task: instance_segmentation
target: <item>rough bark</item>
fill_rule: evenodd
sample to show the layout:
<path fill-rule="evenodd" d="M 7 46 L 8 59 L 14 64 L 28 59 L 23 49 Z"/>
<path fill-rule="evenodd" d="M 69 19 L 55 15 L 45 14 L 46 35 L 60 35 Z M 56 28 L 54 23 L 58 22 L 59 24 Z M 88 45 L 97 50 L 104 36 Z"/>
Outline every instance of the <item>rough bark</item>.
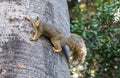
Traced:
<path fill-rule="evenodd" d="M 66 35 L 66 36 L 69 35 L 69 17 L 68 12 L 67 1 L 65 0 L 0 0 L 0 78 L 70 78 L 70 74 L 68 66 L 65 58 L 63 54 L 61 53 L 54 53 L 52 49 L 52 47 L 49 41 L 44 37 L 40 37 L 39 40 L 35 41 L 32 41 L 32 43 L 29 39 L 31 35 L 32 36 L 34 32 L 34 30 L 30 25 L 24 18 L 27 15 L 31 16 L 33 19 L 37 16 L 38 16 L 43 20 L 46 22 L 52 23 L 53 24 L 63 31 Z"/>

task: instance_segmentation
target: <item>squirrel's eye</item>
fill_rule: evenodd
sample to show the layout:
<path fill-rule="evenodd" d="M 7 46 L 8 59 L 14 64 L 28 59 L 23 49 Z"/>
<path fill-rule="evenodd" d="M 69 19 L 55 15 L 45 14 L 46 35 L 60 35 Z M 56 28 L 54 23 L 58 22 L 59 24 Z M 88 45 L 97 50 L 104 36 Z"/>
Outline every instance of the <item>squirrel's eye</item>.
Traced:
<path fill-rule="evenodd" d="M 31 25 L 33 26 L 33 22 Z"/>

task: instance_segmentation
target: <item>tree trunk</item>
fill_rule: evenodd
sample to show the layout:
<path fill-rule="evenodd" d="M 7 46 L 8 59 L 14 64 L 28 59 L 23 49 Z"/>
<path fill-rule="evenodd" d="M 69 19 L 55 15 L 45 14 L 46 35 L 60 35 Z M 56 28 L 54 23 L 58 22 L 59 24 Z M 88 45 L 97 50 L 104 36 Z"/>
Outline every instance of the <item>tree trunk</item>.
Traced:
<path fill-rule="evenodd" d="M 44 36 L 39 38 L 37 41 L 30 41 L 29 39 L 33 34 L 35 31 L 30 25 L 24 18 L 25 16 L 29 16 L 33 18 L 34 19 L 37 17 L 35 16 L 39 16 L 41 20 L 54 24 L 54 26 L 56 26 L 64 32 L 66 36 L 69 35 L 69 16 L 68 12 L 67 1 L 65 0 L 0 0 L 0 20 L 1 18 L 0 25 L 1 23 L 0 28 L 0 78 L 70 78 L 70 73 L 68 65 L 66 60 L 63 54 L 61 53 L 54 53 L 52 49 L 52 47 L 49 41 Z"/>

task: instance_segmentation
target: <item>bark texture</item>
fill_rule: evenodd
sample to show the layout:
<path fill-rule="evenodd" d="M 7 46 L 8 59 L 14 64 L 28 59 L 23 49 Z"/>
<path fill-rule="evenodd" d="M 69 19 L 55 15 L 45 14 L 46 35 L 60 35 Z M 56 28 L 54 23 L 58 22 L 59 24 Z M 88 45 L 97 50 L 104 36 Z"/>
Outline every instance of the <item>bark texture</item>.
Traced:
<path fill-rule="evenodd" d="M 0 0 L 0 78 L 70 78 L 70 74 L 68 66 L 65 58 L 63 54 L 61 53 L 54 53 L 51 46 L 50 41 L 43 37 L 38 38 L 40 39 L 36 41 L 29 41 L 30 36 L 32 36 L 34 32 L 34 30 L 30 25 L 24 18 L 26 15 L 30 16 L 34 19 L 37 15 L 38 16 L 43 20 L 46 22 L 48 22 L 54 24 L 54 26 L 56 26 L 62 31 L 67 35 L 65 36 L 69 35 L 69 16 L 68 12 L 67 1 L 65 0 Z"/>

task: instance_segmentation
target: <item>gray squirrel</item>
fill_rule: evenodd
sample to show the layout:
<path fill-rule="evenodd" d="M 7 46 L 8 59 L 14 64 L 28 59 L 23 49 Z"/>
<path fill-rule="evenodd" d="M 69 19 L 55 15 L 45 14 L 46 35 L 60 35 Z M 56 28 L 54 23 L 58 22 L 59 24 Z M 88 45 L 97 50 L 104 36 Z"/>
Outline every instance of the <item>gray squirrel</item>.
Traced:
<path fill-rule="evenodd" d="M 65 37 L 62 31 L 60 31 L 57 27 L 53 26 L 52 25 L 42 21 L 40 21 L 38 16 L 37 16 L 35 21 L 33 22 L 31 22 L 31 18 L 28 16 L 24 18 L 29 21 L 34 29 L 35 29 L 35 34 L 29 39 L 32 41 L 34 41 L 38 39 L 42 34 L 46 36 L 50 39 L 51 43 L 52 43 L 54 52 L 58 52 L 58 53 L 63 51 L 64 55 L 65 54 L 67 61 L 69 61 L 69 51 L 67 47 L 66 49 L 66 45 L 68 45 L 70 49 L 70 52 L 72 52 L 71 55 L 73 57 L 72 60 L 73 63 L 77 62 L 78 63 L 84 63 L 86 55 L 87 55 L 87 52 L 84 40 L 79 36 L 75 34 L 71 33 L 69 37 Z"/>

